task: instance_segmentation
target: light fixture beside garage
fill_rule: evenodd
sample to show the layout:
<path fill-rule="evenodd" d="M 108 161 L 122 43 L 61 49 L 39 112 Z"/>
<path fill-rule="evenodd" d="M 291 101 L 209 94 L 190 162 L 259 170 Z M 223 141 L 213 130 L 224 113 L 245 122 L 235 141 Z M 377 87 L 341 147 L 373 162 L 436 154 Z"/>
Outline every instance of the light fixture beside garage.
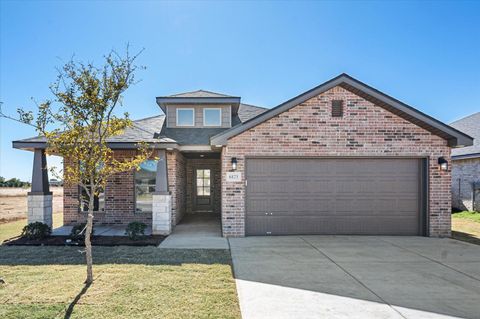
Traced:
<path fill-rule="evenodd" d="M 448 164 L 447 160 L 443 157 L 439 157 L 438 160 L 439 169 L 442 171 L 448 171 Z"/>
<path fill-rule="evenodd" d="M 232 166 L 232 170 L 234 170 L 234 172 L 237 168 L 237 159 L 236 157 L 232 157 L 231 162 Z"/>

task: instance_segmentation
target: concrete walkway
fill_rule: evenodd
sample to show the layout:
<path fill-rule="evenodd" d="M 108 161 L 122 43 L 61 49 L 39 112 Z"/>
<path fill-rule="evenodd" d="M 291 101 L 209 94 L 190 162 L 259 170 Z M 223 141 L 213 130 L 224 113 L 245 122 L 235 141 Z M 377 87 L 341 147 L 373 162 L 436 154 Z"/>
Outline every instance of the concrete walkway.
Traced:
<path fill-rule="evenodd" d="M 417 237 L 300 236 L 282 237 L 253 237 L 229 239 L 230 243 L 239 299 L 243 318 L 445 318 L 449 317 L 480 318 L 480 246 L 454 240 Z"/>
<path fill-rule="evenodd" d="M 180 249 L 229 249 L 227 238 L 222 238 L 220 217 L 221 216 L 207 213 L 199 213 L 197 214 L 187 214 L 175 228 L 172 234 L 167 237 L 159 246 L 159 248 Z"/>

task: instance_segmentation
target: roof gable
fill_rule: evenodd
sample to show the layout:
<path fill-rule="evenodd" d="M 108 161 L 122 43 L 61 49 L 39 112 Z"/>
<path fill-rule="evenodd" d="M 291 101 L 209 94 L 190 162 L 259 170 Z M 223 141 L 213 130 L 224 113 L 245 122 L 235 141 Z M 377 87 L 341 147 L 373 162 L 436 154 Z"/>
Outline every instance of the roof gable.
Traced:
<path fill-rule="evenodd" d="M 211 145 L 226 145 L 228 139 L 239 134 L 300 104 L 336 86 L 340 86 L 373 103 L 388 110 L 393 113 L 447 140 L 450 146 L 459 146 L 472 145 L 473 141 L 471 137 L 429 116 L 402 102 L 393 98 L 353 78 L 346 74 L 342 74 L 334 78 L 283 103 L 272 109 L 249 120 L 238 126 L 225 131 L 211 138 Z"/>

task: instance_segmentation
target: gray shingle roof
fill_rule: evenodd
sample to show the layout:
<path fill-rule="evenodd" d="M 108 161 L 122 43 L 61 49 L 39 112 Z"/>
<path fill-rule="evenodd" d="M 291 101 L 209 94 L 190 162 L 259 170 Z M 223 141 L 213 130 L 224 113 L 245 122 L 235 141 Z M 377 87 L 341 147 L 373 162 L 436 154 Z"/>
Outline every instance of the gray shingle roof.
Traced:
<path fill-rule="evenodd" d="M 469 116 L 463 118 L 459 120 L 453 122 L 449 125 L 460 131 L 464 133 L 469 135 L 475 139 L 472 146 L 465 147 L 456 149 L 452 149 L 452 156 L 466 156 L 476 154 L 480 157 L 480 111 Z"/>
<path fill-rule="evenodd" d="M 238 114 L 239 118 L 242 123 L 250 119 L 263 113 L 269 109 L 252 105 L 246 104 L 241 103 L 239 107 Z"/>
<path fill-rule="evenodd" d="M 133 121 L 133 126 L 127 129 L 121 134 L 110 138 L 107 142 L 116 143 L 136 143 L 141 142 L 164 143 L 177 143 L 181 145 L 209 145 L 211 136 L 218 134 L 223 131 L 227 130 L 227 128 L 167 128 L 164 126 L 165 122 L 165 115 L 159 115 Z M 232 119 L 232 125 L 237 125 L 266 111 L 267 109 L 251 105 L 241 104 L 239 108 L 238 115 Z M 23 143 L 45 143 L 46 139 L 40 136 L 30 138 L 17 141 Z"/>
<path fill-rule="evenodd" d="M 210 91 L 202 90 L 197 90 L 195 91 L 187 92 L 171 95 L 168 97 L 185 97 L 189 98 L 204 97 L 234 97 L 232 96 L 223 94 Z"/>
<path fill-rule="evenodd" d="M 21 142 L 29 142 L 36 143 L 41 142 L 39 143 L 44 143 L 46 142 L 46 138 L 43 136 L 35 136 L 37 137 L 33 137 L 25 139 L 19 140 Z"/>
<path fill-rule="evenodd" d="M 129 142 L 133 143 L 144 142 L 172 142 L 168 139 L 162 139 L 154 138 L 154 134 L 159 131 L 162 127 L 165 119 L 165 115 L 160 115 L 133 121 L 133 126 L 125 130 L 122 134 L 112 137 L 107 140 L 109 142 Z M 46 138 L 42 136 L 37 136 L 35 137 L 29 138 L 17 141 L 20 142 L 26 143 L 33 142 L 46 142 Z"/>
<path fill-rule="evenodd" d="M 120 135 L 115 136 L 109 139 L 108 138 L 108 142 L 138 142 L 142 141 L 147 142 L 171 142 L 167 140 L 164 141 L 154 138 L 154 134 L 159 131 L 162 127 L 165 119 L 165 115 L 159 115 L 157 116 L 151 117 L 133 121 L 133 126 L 127 129 Z"/>
<path fill-rule="evenodd" d="M 159 135 L 160 138 L 164 139 L 168 139 L 180 145 L 210 145 L 210 137 L 220 133 L 226 129 L 224 128 L 169 128 L 163 127 Z"/>

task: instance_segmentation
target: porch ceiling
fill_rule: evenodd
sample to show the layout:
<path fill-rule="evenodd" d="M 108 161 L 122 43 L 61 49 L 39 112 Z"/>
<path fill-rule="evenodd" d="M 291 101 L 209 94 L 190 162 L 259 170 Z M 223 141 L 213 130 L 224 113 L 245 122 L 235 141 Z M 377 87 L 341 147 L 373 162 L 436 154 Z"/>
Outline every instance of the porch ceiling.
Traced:
<path fill-rule="evenodd" d="M 190 159 L 220 159 L 221 155 L 221 153 L 219 152 L 182 152 L 185 158 Z"/>

